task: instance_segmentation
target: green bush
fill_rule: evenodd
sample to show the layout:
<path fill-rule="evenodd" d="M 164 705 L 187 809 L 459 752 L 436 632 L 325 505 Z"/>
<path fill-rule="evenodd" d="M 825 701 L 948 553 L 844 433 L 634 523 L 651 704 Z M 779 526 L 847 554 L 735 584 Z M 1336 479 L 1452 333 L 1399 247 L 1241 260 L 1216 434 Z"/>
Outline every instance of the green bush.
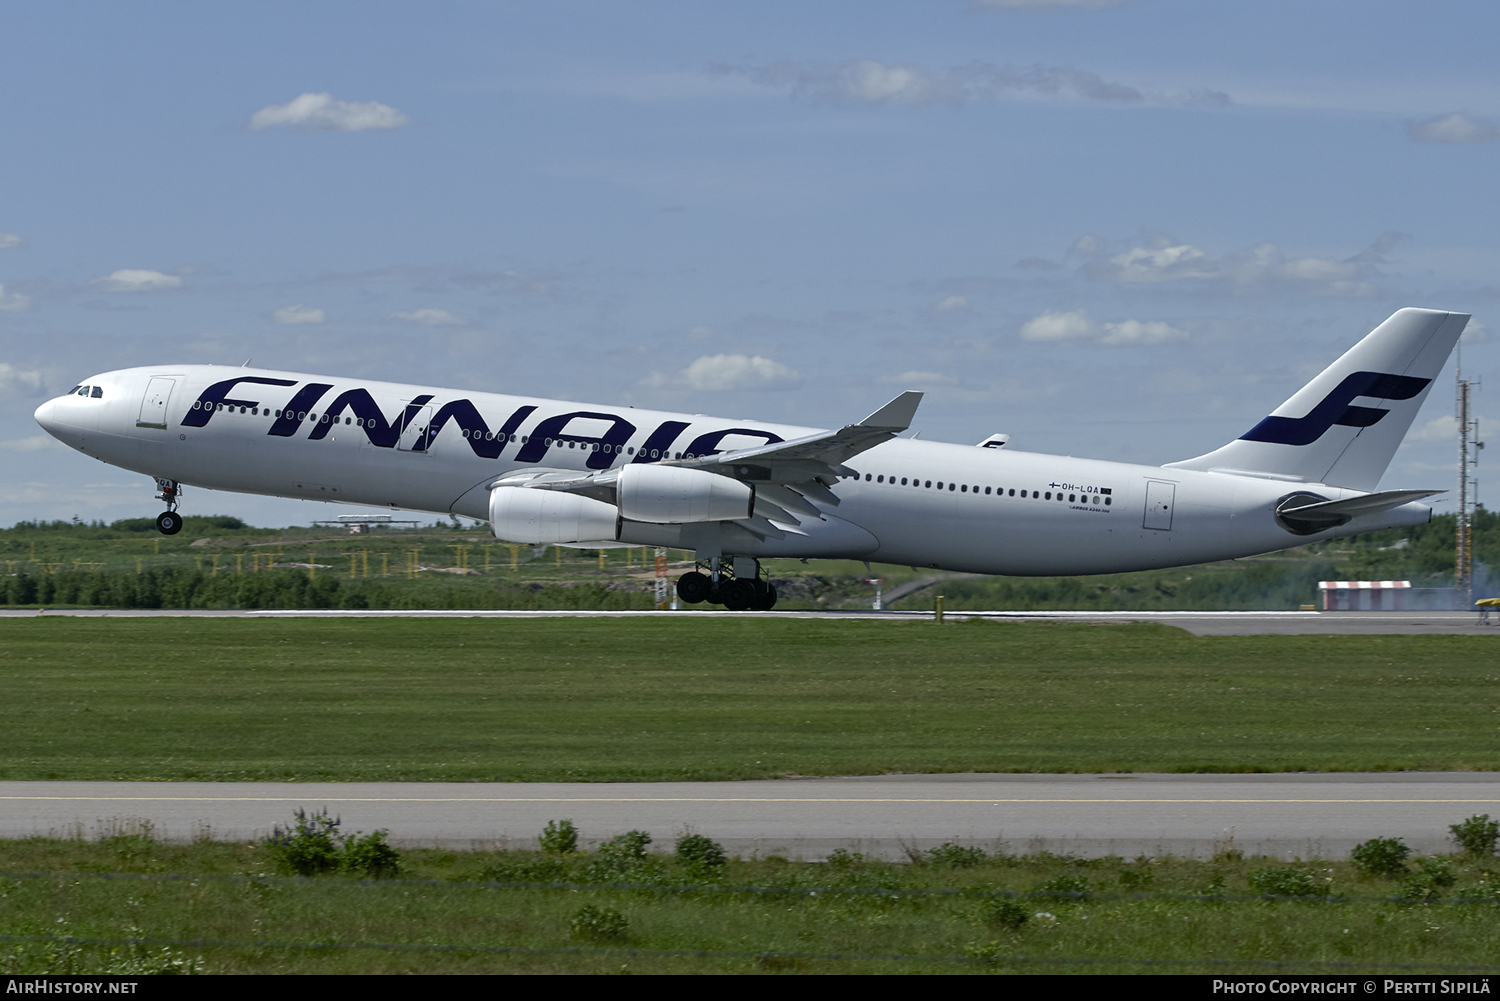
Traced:
<path fill-rule="evenodd" d="M 307 877 L 334 872 L 342 872 L 372 878 L 390 877 L 400 873 L 401 859 L 399 852 L 384 842 L 388 832 L 381 829 L 363 837 L 358 834 L 340 836 L 340 819 L 332 817 L 325 810 L 310 814 L 298 808 L 292 827 L 284 829 L 277 825 L 265 840 L 276 868 L 283 873 Z"/>
<path fill-rule="evenodd" d="M 927 851 L 929 862 L 935 865 L 947 866 L 953 868 L 970 868 L 980 865 L 988 858 L 987 854 L 982 848 L 961 846 L 951 843 L 945 843 Z"/>
<path fill-rule="evenodd" d="M 567 855 L 577 852 L 578 831 L 570 819 L 558 821 L 548 821 L 539 840 L 540 849 L 546 853 L 556 855 Z"/>
<path fill-rule="evenodd" d="M 1029 910 L 1020 902 L 1014 899 L 1002 897 L 986 900 L 981 908 L 981 917 L 984 923 L 990 926 L 1015 930 L 1023 926 L 1030 918 Z"/>
<path fill-rule="evenodd" d="M 1400 896 L 1408 900 L 1417 901 L 1431 901 L 1441 896 L 1441 890 L 1453 886 L 1456 880 L 1451 863 L 1444 859 L 1429 857 L 1417 860 L 1416 869 L 1406 875 L 1401 884 Z"/>
<path fill-rule="evenodd" d="M 340 850 L 339 867 L 341 871 L 373 879 L 394 877 L 399 874 L 401 866 L 401 855 L 385 841 L 388 831 L 378 830 L 361 838 L 356 834 L 345 839 Z"/>
<path fill-rule="evenodd" d="M 1326 887 L 1319 885 L 1310 874 L 1302 870 L 1291 868 L 1265 868 L 1252 871 L 1248 876 L 1250 889 L 1255 893 L 1275 897 L 1323 897 L 1327 895 Z"/>
<path fill-rule="evenodd" d="M 1468 855 L 1478 857 L 1489 857 L 1494 855 L 1497 841 L 1500 840 L 1500 821 L 1491 820 L 1488 814 L 1472 816 L 1459 824 L 1451 825 L 1449 829 L 1453 838 Z"/>
<path fill-rule="evenodd" d="M 591 905 L 583 906 L 570 920 L 570 927 L 573 937 L 596 942 L 615 942 L 622 941 L 627 937 L 628 922 L 625 916 L 613 908 Z"/>
<path fill-rule="evenodd" d="M 652 838 L 645 832 L 636 830 L 618 836 L 600 845 L 586 872 L 586 879 L 591 882 L 657 882 L 663 877 L 662 866 L 655 860 L 648 858 L 646 847 L 652 843 Z"/>
<path fill-rule="evenodd" d="M 1400 875 L 1406 871 L 1405 862 L 1412 850 L 1399 839 L 1394 838 L 1370 839 L 1358 845 L 1350 852 L 1350 858 L 1356 867 L 1367 874 L 1392 877 Z"/>
<path fill-rule="evenodd" d="M 338 870 L 340 862 L 340 847 L 337 841 L 340 820 L 329 816 L 326 809 L 310 815 L 298 808 L 295 812 L 294 824 L 288 830 L 276 825 L 265 841 L 279 870 L 292 875 L 309 876 Z"/>
<path fill-rule="evenodd" d="M 690 834 L 676 840 L 675 855 L 680 860 L 697 866 L 708 867 L 723 866 L 727 860 L 722 846 L 703 835 Z"/>

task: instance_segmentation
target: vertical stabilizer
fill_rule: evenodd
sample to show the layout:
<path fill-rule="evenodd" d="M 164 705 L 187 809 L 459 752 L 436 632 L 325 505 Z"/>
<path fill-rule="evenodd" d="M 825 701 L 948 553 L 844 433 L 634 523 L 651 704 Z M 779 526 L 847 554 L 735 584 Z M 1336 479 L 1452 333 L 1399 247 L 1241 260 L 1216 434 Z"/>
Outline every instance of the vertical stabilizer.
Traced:
<path fill-rule="evenodd" d="M 1170 468 L 1245 470 L 1364 490 L 1374 490 L 1466 325 L 1468 314 L 1405 307 L 1394 314 L 1267 417 L 1239 439 L 1200 457 L 1168 464 Z"/>

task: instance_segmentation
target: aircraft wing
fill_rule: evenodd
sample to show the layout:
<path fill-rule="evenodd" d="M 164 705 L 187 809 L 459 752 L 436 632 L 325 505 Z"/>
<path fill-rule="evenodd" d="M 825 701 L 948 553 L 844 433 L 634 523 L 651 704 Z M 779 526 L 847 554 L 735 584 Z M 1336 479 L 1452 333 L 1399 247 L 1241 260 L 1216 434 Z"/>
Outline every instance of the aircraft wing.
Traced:
<path fill-rule="evenodd" d="M 736 522 L 758 535 L 780 537 L 783 533 L 772 521 L 788 529 L 801 523 L 801 517 L 821 517 L 812 500 L 835 507 L 840 500 L 829 488 L 843 475 L 851 474 L 843 462 L 894 437 L 908 428 L 923 396 L 921 392 L 905 392 L 857 424 L 800 438 L 692 459 L 664 460 L 659 464 L 690 468 L 749 482 L 756 492 L 754 516 Z M 572 471 L 535 469 L 503 477 L 491 486 L 520 486 L 573 492 L 614 503 L 618 468 L 585 475 Z"/>

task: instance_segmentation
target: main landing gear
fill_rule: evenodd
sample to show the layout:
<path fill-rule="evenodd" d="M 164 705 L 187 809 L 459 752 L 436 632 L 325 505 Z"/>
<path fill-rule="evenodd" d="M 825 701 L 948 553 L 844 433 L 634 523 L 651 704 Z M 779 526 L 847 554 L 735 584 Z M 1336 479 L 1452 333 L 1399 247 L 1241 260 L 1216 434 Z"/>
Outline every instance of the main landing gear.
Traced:
<path fill-rule="evenodd" d="M 682 601 L 691 604 L 707 602 L 721 605 L 730 610 L 770 610 L 777 601 L 776 588 L 760 577 L 759 561 L 743 558 L 732 560 L 733 568 L 722 564 L 719 558 L 697 564 L 698 568 L 682 575 L 677 582 L 677 592 Z"/>
<path fill-rule="evenodd" d="M 177 534 L 183 526 L 183 518 L 177 511 L 181 488 L 177 481 L 159 477 L 155 479 L 159 489 L 156 499 L 164 501 L 168 504 L 168 510 L 156 517 L 156 526 L 161 533 L 168 536 Z"/>

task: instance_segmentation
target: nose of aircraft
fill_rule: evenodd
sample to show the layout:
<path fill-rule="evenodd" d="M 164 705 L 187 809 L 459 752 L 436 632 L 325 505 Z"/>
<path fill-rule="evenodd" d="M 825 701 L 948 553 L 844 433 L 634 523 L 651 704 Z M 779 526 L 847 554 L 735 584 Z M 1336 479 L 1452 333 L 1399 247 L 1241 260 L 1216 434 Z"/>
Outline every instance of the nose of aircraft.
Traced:
<path fill-rule="evenodd" d="M 57 423 L 55 419 L 56 400 L 49 400 L 38 407 L 34 413 L 34 418 L 43 429 L 55 435 Z"/>

